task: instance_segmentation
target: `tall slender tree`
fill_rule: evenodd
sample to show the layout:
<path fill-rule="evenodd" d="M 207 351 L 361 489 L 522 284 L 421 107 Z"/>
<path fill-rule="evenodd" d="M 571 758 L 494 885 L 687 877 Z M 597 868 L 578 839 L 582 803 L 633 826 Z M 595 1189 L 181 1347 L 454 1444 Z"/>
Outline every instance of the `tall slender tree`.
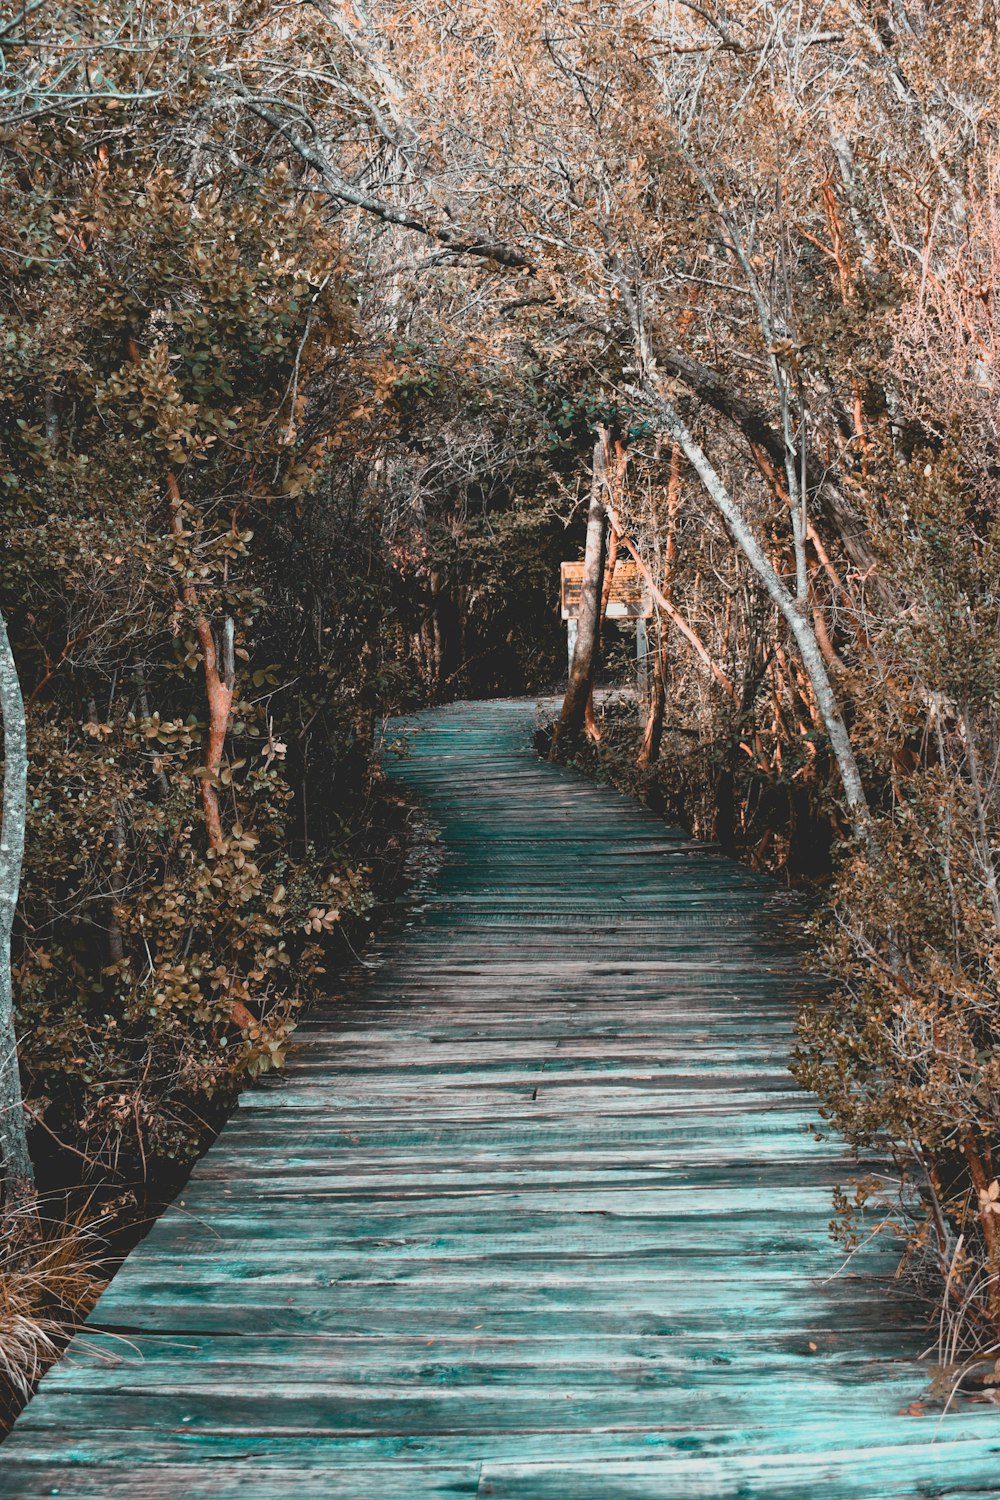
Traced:
<path fill-rule="evenodd" d="M 594 445 L 591 488 L 576 640 L 567 689 L 560 717 L 553 736 L 552 757 L 556 755 L 564 736 L 579 733 L 584 724 L 591 695 L 599 650 L 602 599 L 606 552 L 608 461 L 608 435 L 601 427 Z"/>
<path fill-rule="evenodd" d="M 11 962 L 11 940 L 23 858 L 27 801 L 27 737 L 23 696 L 4 617 L 0 613 L 0 715 L 3 724 L 4 772 L 2 827 L 0 834 L 0 1145 L 8 1199 L 28 1196 L 33 1188 L 33 1171 L 27 1141 L 15 1027 Z"/>

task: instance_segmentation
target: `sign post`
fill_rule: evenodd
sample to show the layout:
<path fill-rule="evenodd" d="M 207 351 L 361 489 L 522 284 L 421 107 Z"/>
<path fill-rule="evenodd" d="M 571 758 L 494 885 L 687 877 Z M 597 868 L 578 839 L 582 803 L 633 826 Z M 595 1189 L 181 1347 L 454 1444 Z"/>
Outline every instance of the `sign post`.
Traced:
<path fill-rule="evenodd" d="M 645 621 L 653 615 L 653 601 L 634 561 L 616 561 L 609 595 L 606 619 L 630 619 L 636 621 L 636 654 L 640 695 L 645 699 L 648 691 L 648 639 Z M 561 566 L 561 615 L 567 626 L 568 664 L 571 669 L 575 650 L 583 571 L 583 562 L 563 562 Z"/>

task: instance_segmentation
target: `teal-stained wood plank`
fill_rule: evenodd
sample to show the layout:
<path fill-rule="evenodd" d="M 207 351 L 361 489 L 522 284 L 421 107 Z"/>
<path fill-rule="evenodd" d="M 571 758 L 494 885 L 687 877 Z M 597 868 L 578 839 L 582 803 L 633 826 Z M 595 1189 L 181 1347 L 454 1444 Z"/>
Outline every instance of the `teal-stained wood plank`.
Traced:
<path fill-rule="evenodd" d="M 852 1172 L 837 1139 L 815 1139 L 813 1101 L 797 1089 L 786 1068 L 795 1005 L 816 983 L 803 968 L 798 901 L 615 794 L 536 760 L 530 703 L 457 704 L 412 719 L 410 756 L 391 770 L 426 802 L 441 831 L 442 866 L 434 885 L 302 1026 L 286 1075 L 249 1093 L 182 1193 L 123 1268 L 0 1449 L 0 1497 L 361 1500 L 696 1500 L 701 1497 L 855 1500 L 909 1496 L 962 1500 L 1000 1494 L 1000 1414 L 969 1403 L 939 1419 L 904 1414 L 925 1392 L 923 1313 L 893 1288 L 891 1248 L 873 1242 L 844 1267 L 827 1234 L 831 1185 Z"/>
<path fill-rule="evenodd" d="M 250 1494 L 254 1500 L 357 1500 L 361 1495 L 377 1500 L 477 1500 L 481 1465 L 467 1462 L 410 1462 L 350 1463 L 307 1469 L 296 1468 L 285 1462 L 270 1470 L 254 1460 L 252 1478 L 247 1459 L 232 1461 L 205 1458 L 202 1462 L 171 1462 L 168 1471 L 155 1464 L 85 1462 L 75 1466 L 70 1477 L 64 1464 L 49 1465 L 11 1460 L 2 1472 L 3 1494 L 24 1497 L 74 1496 L 76 1500 L 199 1500 L 240 1500 Z"/>

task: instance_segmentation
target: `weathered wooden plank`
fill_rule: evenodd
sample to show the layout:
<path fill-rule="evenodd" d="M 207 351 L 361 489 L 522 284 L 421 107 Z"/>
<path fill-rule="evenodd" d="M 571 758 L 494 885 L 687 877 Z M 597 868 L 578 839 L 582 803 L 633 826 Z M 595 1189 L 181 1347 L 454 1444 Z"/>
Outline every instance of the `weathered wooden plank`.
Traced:
<path fill-rule="evenodd" d="M 202 1335 L 138 1335 L 128 1340 L 94 1332 L 49 1376 L 47 1391 L 128 1390 L 143 1382 L 143 1365 L 155 1359 L 162 1389 L 244 1383 L 262 1368 L 283 1383 L 336 1381 L 396 1385 L 453 1377 L 457 1370 L 473 1384 L 508 1382 L 517 1371 L 520 1378 L 575 1380 L 579 1373 L 604 1372 L 616 1384 L 652 1368 L 686 1378 L 706 1369 L 717 1381 L 737 1372 L 742 1381 L 780 1372 L 811 1381 L 817 1364 L 834 1380 L 864 1379 L 873 1362 L 895 1353 L 899 1332 L 890 1329 L 878 1340 L 868 1337 L 863 1347 L 830 1336 L 814 1349 L 803 1336 L 779 1339 L 772 1334 L 729 1339 L 664 1338 L 632 1336 L 572 1340 L 556 1336 L 498 1342 L 469 1332 L 438 1339 L 244 1335 L 235 1340 Z"/>
<path fill-rule="evenodd" d="M 288 1496 L 402 1500 L 493 1495 L 498 1500 L 657 1500 L 725 1496 L 852 1500 L 922 1494 L 961 1500 L 996 1493 L 996 1413 L 968 1405 L 939 1420 L 903 1415 L 926 1388 L 916 1353 L 929 1341 L 920 1310 L 891 1291 L 892 1249 L 874 1242 L 845 1269 L 827 1235 L 830 1185 L 853 1170 L 837 1141 L 812 1136 L 813 1108 L 785 1069 L 795 1001 L 816 986 L 801 966 L 800 902 L 612 793 L 538 761 L 530 750 L 531 710 L 521 703 L 455 705 L 413 721 L 411 755 L 395 772 L 428 801 L 446 856 L 436 887 L 302 1025 L 287 1076 L 250 1092 L 179 1198 L 124 1267 L 0 1451 L 0 1500 L 40 1495 L 263 1500 Z"/>
<path fill-rule="evenodd" d="M 479 1462 L 434 1463 L 412 1458 L 409 1462 L 380 1461 L 361 1464 L 346 1463 L 310 1469 L 288 1467 L 287 1463 L 269 1470 L 255 1453 L 237 1461 L 176 1462 L 169 1466 L 168 1479 L 159 1465 L 148 1467 L 130 1460 L 114 1463 L 53 1464 L 12 1461 L 0 1468 L 0 1493 L 6 1497 L 72 1496 L 77 1500 L 195 1500 L 331 1500 L 359 1500 L 363 1497 L 376 1497 L 380 1500 L 476 1500 L 481 1468 Z"/>
<path fill-rule="evenodd" d="M 729 1458 L 736 1473 L 767 1467 L 777 1455 L 793 1456 L 818 1479 L 823 1475 L 827 1455 L 844 1452 L 845 1433 L 836 1418 L 793 1424 L 791 1429 L 672 1429 L 668 1426 L 636 1427 L 600 1432 L 559 1423 L 554 1402 L 548 1430 L 523 1430 L 510 1424 L 473 1436 L 465 1432 L 331 1435 L 322 1431 L 298 1433 L 248 1430 L 237 1435 L 202 1430 L 103 1426 L 97 1421 L 72 1433 L 72 1443 L 64 1442 L 66 1484 L 82 1464 L 162 1465 L 162 1495 L 173 1500 L 171 1466 L 199 1461 L 211 1465 L 246 1460 L 248 1493 L 254 1495 L 255 1471 L 282 1470 L 286 1465 L 336 1473 L 341 1466 L 372 1465 L 418 1459 L 429 1466 L 463 1462 L 471 1447 L 481 1454 L 484 1467 L 491 1463 L 534 1464 L 549 1467 L 617 1462 L 630 1464 L 642 1456 L 671 1462 L 696 1458 L 712 1474 L 714 1461 Z M 998 1448 L 997 1437 L 982 1435 L 989 1419 L 958 1418 L 944 1442 L 935 1442 L 935 1418 L 901 1419 L 890 1427 L 863 1420 L 848 1436 L 860 1468 L 868 1451 L 888 1446 L 896 1449 L 913 1497 L 936 1496 L 942 1479 L 941 1456 L 951 1444 L 976 1444 L 965 1450 L 993 1466 Z M 34 1443 L 30 1432 L 9 1457 L 18 1463 L 51 1464 L 52 1433 L 41 1428 Z M 664 1489 L 661 1475 L 647 1492 L 649 1500 L 672 1500 L 674 1490 Z M 745 1493 L 751 1496 L 771 1496 L 765 1480 Z M 738 1481 L 720 1495 L 742 1497 Z M 877 1488 L 865 1500 L 881 1500 Z M 960 1476 L 966 1485 L 971 1479 L 967 1468 Z M 380 1491 L 359 1492 L 358 1500 Z M 575 1488 L 563 1491 L 575 1500 Z M 524 1490 L 524 1500 L 536 1492 Z"/>
<path fill-rule="evenodd" d="M 571 1495 L 576 1500 L 650 1500 L 654 1496 L 669 1496 L 673 1500 L 715 1500 L 734 1495 L 767 1495 L 792 1500 L 889 1500 L 914 1497 L 914 1449 L 877 1446 L 860 1453 L 854 1449 L 835 1448 L 821 1457 L 773 1452 L 761 1457 L 743 1455 L 727 1459 L 683 1458 L 549 1464 L 484 1463 L 477 1500 L 562 1500 Z M 996 1481 L 988 1476 L 997 1453 L 996 1443 L 983 1439 L 967 1443 L 947 1443 L 920 1455 L 924 1481 L 920 1493 L 941 1500 L 968 1500 L 997 1495 Z"/>

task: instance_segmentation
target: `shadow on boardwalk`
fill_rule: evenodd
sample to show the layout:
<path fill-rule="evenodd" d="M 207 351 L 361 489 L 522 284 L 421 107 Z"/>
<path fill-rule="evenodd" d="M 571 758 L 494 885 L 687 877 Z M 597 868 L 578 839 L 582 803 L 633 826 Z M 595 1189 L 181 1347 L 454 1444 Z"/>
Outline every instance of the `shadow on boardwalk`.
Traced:
<path fill-rule="evenodd" d="M 133 1254 L 0 1450 L 0 1496 L 416 1499 L 429 1496 L 572 1500 L 726 1497 L 996 1496 L 1000 1418 L 989 1409 L 938 1420 L 898 1415 L 926 1385 L 913 1357 L 925 1339 L 906 1307 L 880 1284 L 893 1265 L 876 1245 L 857 1255 L 844 1275 L 827 1236 L 830 1185 L 849 1173 L 834 1143 L 817 1143 L 806 1129 L 814 1111 L 785 1070 L 794 1002 L 806 981 L 788 932 L 786 895 L 618 796 L 535 759 L 530 703 L 457 704 L 414 719 L 413 754 L 393 771 L 430 804 L 447 853 L 433 896 L 303 1031 L 283 1081 L 248 1094 L 178 1201 Z"/>

